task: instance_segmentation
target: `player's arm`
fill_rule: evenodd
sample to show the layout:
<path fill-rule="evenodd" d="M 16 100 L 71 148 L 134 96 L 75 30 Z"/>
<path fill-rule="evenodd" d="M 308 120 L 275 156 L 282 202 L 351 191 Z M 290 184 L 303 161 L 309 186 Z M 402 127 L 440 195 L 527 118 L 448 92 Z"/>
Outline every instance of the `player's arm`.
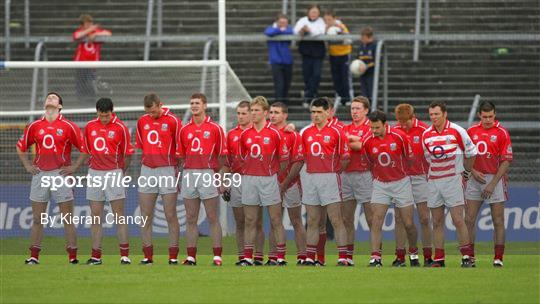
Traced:
<path fill-rule="evenodd" d="M 131 164 L 132 158 L 132 156 L 134 152 L 134 148 L 131 142 L 131 136 L 129 132 L 129 131 L 125 125 L 123 125 L 124 153 L 124 165 L 123 170 L 124 174 L 126 173 L 128 169 Z"/>
<path fill-rule="evenodd" d="M 32 134 L 31 125 L 28 125 L 25 129 L 22 137 L 17 141 L 16 148 L 17 154 L 26 171 L 33 175 L 39 173 L 39 168 L 33 164 L 28 158 L 27 153 L 26 153 L 30 146 L 34 144 L 33 137 L 29 134 Z"/>
<path fill-rule="evenodd" d="M 86 37 L 91 33 L 95 31 L 99 28 L 99 24 L 95 24 L 86 29 L 85 30 L 77 31 L 74 33 L 73 38 L 74 40 L 78 40 Z"/>
<path fill-rule="evenodd" d="M 298 162 L 294 162 L 290 169 L 289 173 L 282 183 L 282 187 L 283 189 L 287 189 L 292 181 L 298 176 L 304 163 L 304 161 L 296 161 Z"/>
<path fill-rule="evenodd" d="M 349 146 L 348 140 L 344 132 L 339 132 L 340 139 L 339 144 L 340 146 L 338 147 L 340 156 L 341 167 L 341 171 L 345 171 L 350 163 L 350 159 Z"/>
<path fill-rule="evenodd" d="M 17 154 L 26 171 L 31 174 L 34 175 L 38 174 L 39 173 L 39 169 L 36 166 L 32 164 L 30 160 L 29 160 L 26 152 L 21 150 L 19 147 L 16 147 Z"/>

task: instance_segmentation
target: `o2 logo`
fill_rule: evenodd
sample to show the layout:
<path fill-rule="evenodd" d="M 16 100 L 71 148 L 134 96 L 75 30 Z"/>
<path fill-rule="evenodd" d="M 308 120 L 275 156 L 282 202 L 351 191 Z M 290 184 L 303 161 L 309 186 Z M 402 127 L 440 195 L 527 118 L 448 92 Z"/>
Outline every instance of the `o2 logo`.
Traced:
<path fill-rule="evenodd" d="M 162 143 L 159 138 L 159 133 L 155 130 L 151 130 L 147 135 L 147 140 L 149 144 L 155 145 L 157 144 L 160 149 L 162 147 Z"/>
<path fill-rule="evenodd" d="M 440 159 L 444 157 L 446 158 L 447 156 L 443 147 L 439 145 L 440 146 L 437 146 L 433 147 L 432 152 L 433 157 L 437 159 Z"/>
<path fill-rule="evenodd" d="M 96 137 L 93 144 L 95 150 L 99 152 L 106 151 L 103 153 L 108 154 L 109 154 L 109 150 L 106 146 L 106 143 L 104 138 L 102 137 Z"/>

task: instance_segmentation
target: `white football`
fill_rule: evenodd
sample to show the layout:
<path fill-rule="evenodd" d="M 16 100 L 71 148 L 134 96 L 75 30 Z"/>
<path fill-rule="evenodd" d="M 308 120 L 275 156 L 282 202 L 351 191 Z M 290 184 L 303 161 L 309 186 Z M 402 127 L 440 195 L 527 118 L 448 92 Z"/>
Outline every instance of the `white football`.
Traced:
<path fill-rule="evenodd" d="M 354 76 L 359 76 L 363 75 L 366 71 L 367 70 L 367 66 L 362 60 L 358 59 L 357 59 L 353 61 L 352 61 L 349 67 L 349 68 L 351 72 Z"/>
<path fill-rule="evenodd" d="M 327 35 L 337 35 L 341 32 L 341 28 L 340 28 L 336 26 L 332 26 L 328 28 L 326 32 Z"/>

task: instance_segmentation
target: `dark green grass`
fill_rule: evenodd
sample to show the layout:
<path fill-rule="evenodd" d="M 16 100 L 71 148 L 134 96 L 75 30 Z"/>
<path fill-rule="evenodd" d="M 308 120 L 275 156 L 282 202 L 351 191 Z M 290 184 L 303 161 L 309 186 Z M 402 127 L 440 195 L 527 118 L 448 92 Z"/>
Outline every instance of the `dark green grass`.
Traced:
<path fill-rule="evenodd" d="M 446 269 L 409 268 L 395 268 L 389 267 L 393 258 L 393 243 L 384 243 L 383 269 L 372 269 L 365 267 L 368 260 L 367 243 L 357 243 L 356 267 L 341 268 L 333 266 L 336 256 L 333 241 L 327 244 L 329 266 L 318 268 L 300 267 L 293 265 L 294 255 L 287 256 L 292 265 L 285 267 L 262 267 L 242 268 L 232 265 L 236 261 L 234 239 L 224 238 L 225 254 L 223 267 L 211 267 L 210 243 L 208 238 L 201 238 L 199 249 L 198 267 L 167 266 L 166 239 L 156 239 L 155 264 L 151 266 L 140 266 L 135 264 L 141 259 L 139 240 L 132 239 L 132 255 L 133 265 L 125 266 L 120 265 L 115 238 L 104 238 L 104 264 L 100 266 L 68 265 L 63 249 L 64 245 L 61 238 L 49 237 L 44 240 L 40 266 L 27 266 L 22 263 L 26 257 L 28 244 L 26 239 L 14 238 L 1 240 L 0 271 L 1 276 L 0 303 L 27 303 L 31 302 L 48 303 L 111 303 L 172 302 L 195 303 L 429 303 L 539 303 L 540 269 L 539 243 L 508 243 L 504 269 L 496 269 L 491 266 L 492 255 L 490 243 L 478 243 L 477 269 L 461 269 L 455 243 L 447 245 L 447 265 Z M 90 248 L 88 238 L 81 238 L 79 244 L 81 262 L 88 258 Z M 294 243 L 289 243 L 289 252 L 294 252 Z"/>

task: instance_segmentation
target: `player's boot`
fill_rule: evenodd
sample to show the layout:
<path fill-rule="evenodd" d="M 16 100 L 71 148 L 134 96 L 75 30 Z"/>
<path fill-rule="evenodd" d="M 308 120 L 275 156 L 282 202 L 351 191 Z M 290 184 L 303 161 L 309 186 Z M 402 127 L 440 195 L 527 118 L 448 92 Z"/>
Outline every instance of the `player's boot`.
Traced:
<path fill-rule="evenodd" d="M 276 260 L 270 259 L 265 263 L 265 266 L 277 266 L 278 264 L 278 262 Z"/>
<path fill-rule="evenodd" d="M 413 267 L 420 267 L 419 259 L 418 255 L 414 254 L 410 254 L 412 255 L 409 255 L 410 266 Z"/>
<path fill-rule="evenodd" d="M 309 258 L 306 258 L 305 262 L 304 260 L 304 265 L 307 266 L 317 266 L 316 262 L 313 260 Z"/>
<path fill-rule="evenodd" d="M 496 267 L 503 267 L 503 261 L 499 259 L 495 259 L 493 262 L 493 266 Z"/>
<path fill-rule="evenodd" d="M 264 266 L 264 264 L 262 260 L 254 260 L 253 263 L 254 266 Z"/>
<path fill-rule="evenodd" d="M 406 265 L 405 261 L 402 261 L 396 258 L 392 263 L 392 267 L 406 267 Z"/>
<path fill-rule="evenodd" d="M 27 259 L 26 258 L 25 263 L 27 265 L 35 265 L 39 264 L 39 260 L 33 257 L 31 257 Z"/>
<path fill-rule="evenodd" d="M 279 257 L 276 262 L 277 264 L 277 266 L 285 266 L 287 265 L 287 261 L 283 259 L 279 259 Z"/>
<path fill-rule="evenodd" d="M 462 268 L 470 268 L 474 267 L 474 264 L 471 259 L 468 255 L 464 255 L 462 258 L 461 265 Z"/>
<path fill-rule="evenodd" d="M 239 266 L 252 266 L 254 265 L 252 260 L 250 259 L 243 259 L 242 261 L 241 259 Z"/>
<path fill-rule="evenodd" d="M 75 258 L 74 259 L 70 259 L 69 262 L 70 264 L 75 265 L 79 263 L 79 260 Z"/>
<path fill-rule="evenodd" d="M 370 258 L 370 261 L 368 265 L 368 267 L 380 267 L 384 266 L 382 264 L 382 260 L 380 259 L 376 259 L 372 258 L 371 260 Z"/>
<path fill-rule="evenodd" d="M 439 260 L 437 261 L 433 261 L 429 267 L 437 268 L 441 267 L 445 267 L 445 261 L 443 260 Z"/>
<path fill-rule="evenodd" d="M 350 266 L 347 260 L 348 259 L 338 259 L 337 265 L 335 266 Z"/>
<path fill-rule="evenodd" d="M 214 256 L 213 261 L 213 265 L 216 266 L 222 266 L 222 258 L 219 256 Z"/>
<path fill-rule="evenodd" d="M 144 259 L 140 261 L 140 265 L 151 265 L 153 264 L 153 260 L 152 259 L 144 258 Z"/>
<path fill-rule="evenodd" d="M 86 265 L 102 265 L 102 260 L 100 259 L 95 258 L 91 258 L 87 260 Z"/>
<path fill-rule="evenodd" d="M 195 258 L 194 258 L 190 256 L 188 256 L 183 262 L 182 264 L 188 266 L 196 266 L 196 262 Z"/>
<path fill-rule="evenodd" d="M 348 266 L 354 266 L 355 265 L 353 259 L 347 258 L 346 261 L 347 259 Z"/>
<path fill-rule="evenodd" d="M 432 265 L 434 261 L 430 258 L 426 259 L 424 259 L 424 263 L 423 266 L 426 267 L 431 267 L 431 265 Z"/>
<path fill-rule="evenodd" d="M 168 262 L 169 265 L 173 265 L 174 266 L 179 264 L 178 260 L 176 259 L 169 259 Z"/>
<path fill-rule="evenodd" d="M 326 263 L 321 262 L 318 260 L 314 261 L 314 262 L 316 266 L 320 266 L 322 267 L 326 266 Z"/>
<path fill-rule="evenodd" d="M 126 256 L 122 256 L 120 260 L 121 265 L 127 265 L 131 264 L 131 259 L 130 261 L 129 257 Z"/>
<path fill-rule="evenodd" d="M 302 266 L 305 265 L 305 260 L 301 259 L 297 259 L 296 265 L 298 266 Z"/>

